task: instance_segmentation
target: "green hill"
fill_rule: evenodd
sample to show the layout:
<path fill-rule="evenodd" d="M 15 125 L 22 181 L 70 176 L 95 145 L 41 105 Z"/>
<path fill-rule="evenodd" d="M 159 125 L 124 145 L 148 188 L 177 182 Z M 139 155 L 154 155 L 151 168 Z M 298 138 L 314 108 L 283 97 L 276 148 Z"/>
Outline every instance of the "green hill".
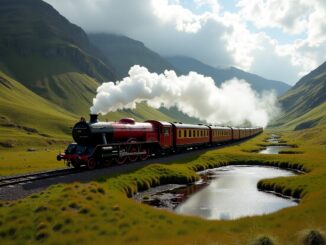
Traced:
<path fill-rule="evenodd" d="M 231 79 L 235 77 L 239 79 L 243 79 L 250 83 L 253 89 L 259 92 L 266 90 L 275 90 L 278 95 L 285 93 L 290 87 L 288 84 L 279 81 L 269 80 L 254 74 L 249 73 L 241 70 L 234 67 L 226 68 L 224 69 L 210 66 L 190 57 L 178 56 L 168 57 L 167 60 L 174 66 L 183 74 L 187 74 L 191 71 L 195 71 L 204 75 L 212 77 L 217 85 L 221 85 L 225 81 Z"/>
<path fill-rule="evenodd" d="M 306 113 L 320 105 L 326 101 L 326 62 L 319 67 L 300 79 L 295 86 L 280 98 L 280 102 L 284 111 L 284 113 L 280 119 L 278 123 L 288 122 L 286 121 L 292 120 Z"/>
<path fill-rule="evenodd" d="M 90 43 L 86 34 L 81 28 L 71 23 L 48 4 L 39 0 L 2 0 L 0 7 L 0 69 L 7 72 L 11 76 L 37 94 L 73 112 L 84 112 L 88 111 L 89 103 L 95 92 L 98 82 L 116 79 L 112 69 L 100 59 L 105 59 L 95 47 Z M 74 89 L 74 93 L 70 92 Z"/>
<path fill-rule="evenodd" d="M 325 102 L 317 106 L 310 111 L 290 121 L 285 123 L 282 127 L 287 129 L 294 130 L 300 130 L 308 128 L 317 127 L 322 125 L 326 125 L 326 102 Z"/>
<path fill-rule="evenodd" d="M 88 35 L 93 45 L 97 47 L 103 54 L 110 65 L 114 68 L 118 78 L 120 79 L 124 77 L 128 76 L 128 72 L 131 66 L 136 64 L 144 66 L 148 68 L 152 72 L 162 73 L 165 69 L 172 70 L 176 70 L 168 61 L 163 58 L 158 54 L 147 48 L 144 44 L 139 41 L 131 39 L 127 37 L 113 34 L 103 34 L 90 34 Z"/>
<path fill-rule="evenodd" d="M 283 112 L 279 119 L 270 126 L 281 126 L 284 128 L 298 130 L 315 127 L 321 125 L 326 125 L 326 62 L 302 78 L 285 94 L 279 98 L 280 103 L 282 106 Z"/>
<path fill-rule="evenodd" d="M 60 139 L 67 140 L 69 139 L 70 128 L 73 124 L 77 117 L 61 108 L 37 95 L 16 81 L 0 71 L 0 146 L 5 147 L 21 146 L 23 145 L 28 146 L 42 143 L 44 144 L 51 143 L 51 141 Z"/>

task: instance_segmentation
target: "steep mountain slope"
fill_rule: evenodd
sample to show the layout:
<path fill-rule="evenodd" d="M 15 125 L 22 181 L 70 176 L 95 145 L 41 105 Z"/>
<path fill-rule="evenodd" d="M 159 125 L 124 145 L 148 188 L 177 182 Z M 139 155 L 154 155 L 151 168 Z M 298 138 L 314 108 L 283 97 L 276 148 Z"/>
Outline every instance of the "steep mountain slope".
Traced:
<path fill-rule="evenodd" d="M 52 103 L 37 95 L 4 73 L 0 71 L 0 146 L 7 146 L 19 144 L 32 145 L 37 143 L 50 141 L 53 139 L 68 139 L 68 135 L 70 131 L 69 127 L 77 120 L 76 116 L 64 110 Z"/>
<path fill-rule="evenodd" d="M 324 102 L 311 110 L 300 116 L 296 118 L 285 123 L 282 127 L 291 130 L 301 130 L 303 129 L 316 127 L 324 125 L 326 126 L 326 102 Z"/>
<path fill-rule="evenodd" d="M 2 0 L 0 7 L 0 68 L 8 73 L 14 78 L 39 95 L 51 100 L 53 103 L 59 104 L 72 111 L 85 111 L 89 109 L 82 106 L 89 103 L 92 96 L 89 96 L 89 89 L 91 89 L 93 95 L 98 84 L 94 79 L 99 82 L 115 78 L 112 68 L 108 67 L 100 58 L 102 58 L 99 51 L 91 45 L 85 32 L 79 27 L 71 23 L 57 12 L 54 8 L 40 0 Z M 79 84 L 75 94 L 83 94 L 79 97 L 74 97 L 74 93 L 66 98 L 61 89 L 52 89 L 51 86 L 59 86 L 54 82 L 60 79 L 60 87 L 66 88 Z M 77 105 L 72 108 L 73 101 L 80 101 L 80 105 Z M 65 102 L 61 102 L 64 98 Z"/>
<path fill-rule="evenodd" d="M 305 113 L 326 101 L 326 62 L 319 67 L 300 79 L 295 86 L 291 89 L 284 95 L 280 98 L 280 102 L 282 106 L 286 113 L 286 118 L 291 119 L 301 115 Z"/>
<path fill-rule="evenodd" d="M 128 76 L 128 72 L 131 66 L 138 64 L 146 67 L 152 72 L 156 72 L 160 73 L 167 69 L 171 70 L 171 69 L 175 70 L 175 68 L 167 61 L 158 54 L 149 49 L 142 43 L 136 40 L 131 39 L 125 36 L 121 36 L 113 34 L 105 34 L 90 34 L 88 35 L 93 45 L 97 47 L 103 54 L 107 60 L 114 68 L 118 78 L 120 79 L 126 76 Z"/>
<path fill-rule="evenodd" d="M 282 106 L 284 112 L 276 123 L 278 125 L 286 123 L 286 126 L 291 126 L 297 129 L 309 128 L 322 123 L 325 123 L 326 113 L 326 109 L 325 105 L 326 101 L 326 61 L 323 64 L 305 76 L 300 79 L 296 85 L 280 98 L 280 102 Z"/>
<path fill-rule="evenodd" d="M 207 65 L 195 59 L 187 57 L 181 56 L 176 56 L 174 57 L 168 57 L 167 60 L 174 66 L 183 74 L 187 74 L 191 71 L 195 71 L 202 74 L 212 77 L 217 85 L 219 85 L 225 81 L 231 79 L 235 77 L 239 79 L 244 79 L 252 85 L 252 88 L 259 92 L 266 90 L 275 90 L 278 95 L 282 94 L 291 87 L 287 84 L 279 81 L 269 80 L 254 74 L 249 73 L 233 67 L 225 69 L 217 68 Z"/>

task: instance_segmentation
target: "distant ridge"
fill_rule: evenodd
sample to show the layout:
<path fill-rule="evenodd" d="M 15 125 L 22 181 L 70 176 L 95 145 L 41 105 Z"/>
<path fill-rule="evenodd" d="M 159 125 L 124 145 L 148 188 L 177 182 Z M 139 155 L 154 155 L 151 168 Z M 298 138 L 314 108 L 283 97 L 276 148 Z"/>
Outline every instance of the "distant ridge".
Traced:
<path fill-rule="evenodd" d="M 128 76 L 128 72 L 131 66 L 138 64 L 146 67 L 150 72 L 154 72 L 161 73 L 165 70 L 175 70 L 175 68 L 165 59 L 160 56 L 160 55 L 149 49 L 141 42 L 124 36 L 106 33 L 102 33 L 98 34 L 93 33 L 88 35 L 93 45 L 97 47 L 105 57 L 109 63 L 114 69 L 116 73 L 118 79 Z"/>
<path fill-rule="evenodd" d="M 224 69 L 220 68 L 216 68 L 203 63 L 193 58 L 182 56 L 174 56 L 172 57 L 167 57 L 167 60 L 181 72 L 181 74 L 187 74 L 191 71 L 195 71 L 204 75 L 212 77 L 217 85 L 219 85 L 225 81 L 231 79 L 235 77 L 239 79 L 243 79 L 250 83 L 253 89 L 259 92 L 266 90 L 275 90 L 278 95 L 285 93 L 291 86 L 283 82 L 271 80 L 266 79 L 260 76 L 246 72 L 234 67 L 226 68 Z"/>

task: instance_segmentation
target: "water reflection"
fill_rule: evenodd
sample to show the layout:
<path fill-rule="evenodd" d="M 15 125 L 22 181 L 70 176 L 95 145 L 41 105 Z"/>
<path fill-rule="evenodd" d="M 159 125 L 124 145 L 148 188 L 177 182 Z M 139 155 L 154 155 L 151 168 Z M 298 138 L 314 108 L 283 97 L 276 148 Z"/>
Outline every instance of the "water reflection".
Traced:
<path fill-rule="evenodd" d="M 260 151 L 259 153 L 262 154 L 279 154 L 279 152 L 283 150 L 285 148 L 289 148 L 289 146 L 267 146 L 266 149 Z"/>
<path fill-rule="evenodd" d="M 176 213 L 183 214 L 200 216 L 209 219 L 224 219 L 222 220 L 234 219 L 245 216 L 259 215 L 274 212 L 283 208 L 298 205 L 293 201 L 263 192 L 257 190 L 257 184 L 260 179 L 294 175 L 292 172 L 268 167 L 236 166 L 228 166 L 212 170 L 214 175 L 209 185 L 192 195 L 184 202 L 178 205 L 174 210 Z"/>

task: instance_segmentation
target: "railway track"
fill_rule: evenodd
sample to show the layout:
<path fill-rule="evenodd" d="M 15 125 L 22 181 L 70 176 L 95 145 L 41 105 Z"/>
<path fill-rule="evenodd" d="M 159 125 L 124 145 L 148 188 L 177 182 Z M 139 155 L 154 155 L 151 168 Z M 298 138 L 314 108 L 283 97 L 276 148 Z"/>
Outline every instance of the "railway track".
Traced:
<path fill-rule="evenodd" d="M 55 170 L 46 171 L 34 173 L 18 175 L 6 177 L 0 177 L 0 188 L 13 186 L 19 184 L 27 183 L 39 180 L 52 178 L 55 177 L 65 176 L 67 175 L 88 171 L 86 167 L 83 167 L 78 169 L 74 168 L 67 168 Z M 168 155 L 169 156 L 163 155 L 152 156 L 146 161 L 150 161 L 164 157 L 169 157 L 176 155 L 182 156 L 182 153 L 176 153 L 178 154 Z M 187 152 L 195 152 L 203 149 L 199 148 L 199 149 L 196 148 L 191 150 Z M 217 147 L 215 146 L 210 146 L 212 147 L 207 147 L 206 150 L 213 149 Z M 232 145 L 235 143 L 230 143 L 227 145 Z M 118 166 L 120 165 L 116 165 L 114 166 Z M 128 165 L 130 164 L 125 164 Z"/>
<path fill-rule="evenodd" d="M 65 169 L 61 169 L 43 172 L 27 174 L 13 176 L 7 177 L 0 177 L 0 188 L 2 187 L 11 186 L 24 183 L 32 182 L 38 180 L 51 178 L 55 177 L 68 175 L 81 172 L 87 170 L 84 168 L 78 169 L 66 168 Z"/>

